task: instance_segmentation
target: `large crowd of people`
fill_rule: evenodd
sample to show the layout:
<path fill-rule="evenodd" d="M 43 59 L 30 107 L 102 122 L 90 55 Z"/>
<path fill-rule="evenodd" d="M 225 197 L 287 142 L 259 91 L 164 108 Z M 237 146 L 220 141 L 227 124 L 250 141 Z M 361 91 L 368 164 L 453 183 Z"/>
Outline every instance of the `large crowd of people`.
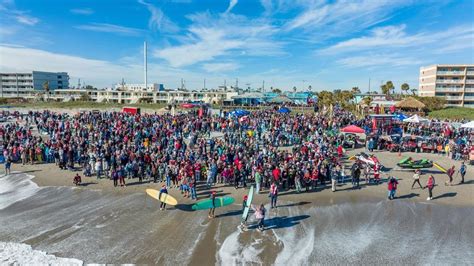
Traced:
<path fill-rule="evenodd" d="M 64 170 L 82 170 L 84 175 L 112 179 L 114 186 L 125 186 L 135 178 L 141 181 L 166 182 L 167 187 L 179 188 L 188 198 L 197 199 L 196 182 L 205 182 L 209 188 L 216 183 L 231 185 L 237 189 L 255 182 L 257 192 L 267 189 L 271 191 L 293 189 L 299 192 L 315 190 L 320 186 L 330 182 L 332 190 L 336 190 L 336 183 L 343 182 L 350 177 L 355 188 L 359 185 L 360 173 L 373 170 L 375 175 L 379 174 L 379 169 L 366 169 L 356 161 L 349 170 L 342 161 L 344 134 L 328 134 L 348 125 L 367 127 L 371 123 L 368 118 L 358 119 L 350 112 L 335 107 L 331 114 L 283 114 L 270 110 L 253 112 L 246 116 L 236 117 L 223 115 L 212 115 L 207 112 L 193 112 L 173 116 L 169 114 L 131 114 L 120 112 L 80 112 L 73 116 L 48 111 L 19 114 L 16 122 L 0 124 L 0 132 L 3 142 L 3 154 L 6 161 L 25 164 L 50 163 Z M 406 124 L 404 130 L 417 136 L 429 131 L 433 139 L 440 139 L 456 155 L 458 146 L 470 150 L 472 141 L 467 130 L 438 126 L 442 123 L 427 127 L 423 125 Z"/>

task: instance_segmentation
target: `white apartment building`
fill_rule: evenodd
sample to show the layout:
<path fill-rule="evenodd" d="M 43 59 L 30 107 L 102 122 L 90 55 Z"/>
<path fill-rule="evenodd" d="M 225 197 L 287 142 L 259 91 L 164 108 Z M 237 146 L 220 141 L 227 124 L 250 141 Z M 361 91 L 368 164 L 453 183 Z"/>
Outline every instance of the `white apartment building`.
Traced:
<path fill-rule="evenodd" d="M 420 69 L 419 86 L 418 92 L 420 96 L 430 96 L 445 97 L 447 102 L 447 106 L 468 107 L 474 108 L 474 65 L 431 65 L 433 66 L 421 67 Z"/>
<path fill-rule="evenodd" d="M 128 84 L 124 83 L 122 84 L 117 84 L 113 87 L 115 87 L 115 90 L 130 91 L 147 91 L 151 92 L 156 91 L 162 91 L 165 89 L 164 88 L 163 84 L 153 83 L 145 85 L 146 84 Z"/>
<path fill-rule="evenodd" d="M 61 89 L 65 89 L 69 88 L 69 77 L 68 73 L 64 72 L 53 72 L 33 71 L 30 73 L 0 73 L 0 97 L 22 97 L 28 94 L 34 93 L 36 91 L 43 91 L 43 86 L 46 82 L 50 91 Z"/>
<path fill-rule="evenodd" d="M 107 103 L 105 102 L 127 104 L 144 103 L 161 103 L 165 104 L 195 102 L 200 102 L 214 104 L 221 104 L 225 101 L 230 101 L 233 97 L 238 95 L 238 93 L 234 91 L 182 91 L 178 90 L 168 91 L 135 91 L 131 90 L 127 91 L 117 90 L 100 90 L 94 89 L 90 90 L 86 89 L 64 89 L 49 92 L 48 99 L 54 101 L 72 101 L 79 100 L 87 95 L 90 101 Z M 34 93 L 30 93 L 22 96 L 24 98 L 32 100 L 39 96 Z"/>

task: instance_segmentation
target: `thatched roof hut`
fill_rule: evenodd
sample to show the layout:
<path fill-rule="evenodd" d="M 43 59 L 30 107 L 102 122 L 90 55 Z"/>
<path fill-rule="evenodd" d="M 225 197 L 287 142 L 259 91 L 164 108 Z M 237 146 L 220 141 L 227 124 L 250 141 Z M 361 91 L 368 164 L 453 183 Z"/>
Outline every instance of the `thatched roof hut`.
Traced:
<path fill-rule="evenodd" d="M 425 104 L 418 100 L 412 97 L 409 97 L 395 104 L 395 107 L 399 108 L 403 110 L 412 110 L 421 111 L 424 107 L 425 109 Z"/>

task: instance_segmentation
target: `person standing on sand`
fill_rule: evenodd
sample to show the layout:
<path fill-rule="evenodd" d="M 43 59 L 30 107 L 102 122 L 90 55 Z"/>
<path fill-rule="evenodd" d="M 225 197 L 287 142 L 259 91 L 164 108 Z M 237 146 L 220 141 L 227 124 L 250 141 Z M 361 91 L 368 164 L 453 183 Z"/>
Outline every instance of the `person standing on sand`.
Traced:
<path fill-rule="evenodd" d="M 7 175 L 11 174 L 11 165 L 12 161 L 10 155 L 8 155 L 6 156 L 5 165 L 5 175 Z"/>
<path fill-rule="evenodd" d="M 259 207 L 255 207 L 254 205 L 251 206 L 252 208 L 255 212 L 255 218 L 259 221 L 257 227 L 260 231 L 263 231 L 265 228 L 264 222 L 266 211 L 266 210 L 263 204 L 262 203 Z"/>
<path fill-rule="evenodd" d="M 216 192 L 214 191 L 212 191 L 210 196 L 211 202 L 211 208 L 209 209 L 208 218 L 211 219 L 215 217 L 215 204 Z"/>
<path fill-rule="evenodd" d="M 166 208 L 166 203 L 162 201 L 161 200 L 162 193 L 163 194 L 168 194 L 168 191 L 166 185 L 162 185 L 162 188 L 160 189 L 158 198 L 161 202 L 160 205 L 160 210 L 165 210 Z"/>
<path fill-rule="evenodd" d="M 124 171 L 122 167 L 119 167 L 118 171 L 118 175 L 119 181 L 121 187 L 125 187 L 126 186 L 125 181 L 125 175 Z"/>
<path fill-rule="evenodd" d="M 423 188 L 420 182 L 420 177 L 421 171 L 422 170 L 418 169 L 416 170 L 415 171 L 415 172 L 413 176 L 413 182 L 411 188 L 412 189 L 414 188 L 415 184 L 418 184 L 422 190 Z"/>
<path fill-rule="evenodd" d="M 260 192 L 261 178 L 261 174 L 259 169 L 257 169 L 255 175 L 256 190 L 256 194 L 259 194 Z"/>
<path fill-rule="evenodd" d="M 277 187 L 276 182 L 272 182 L 272 186 L 271 184 L 270 189 L 271 206 L 272 210 L 274 208 L 277 208 L 277 204 L 278 190 L 278 185 Z"/>
<path fill-rule="evenodd" d="M 335 192 L 336 190 L 336 184 L 338 176 L 337 170 L 336 172 L 334 169 L 331 172 L 331 182 L 332 192 Z"/>
<path fill-rule="evenodd" d="M 459 172 L 461 176 L 461 180 L 460 184 L 463 184 L 464 182 L 464 178 L 467 171 L 467 168 L 464 162 L 462 162 L 461 165 L 460 169 L 457 171 Z"/>
<path fill-rule="evenodd" d="M 393 200 L 395 197 L 396 192 L 397 188 L 398 182 L 395 177 L 391 176 L 389 179 L 388 184 L 388 198 L 389 200 Z"/>
<path fill-rule="evenodd" d="M 455 166 L 453 165 L 452 167 L 448 169 L 446 175 L 447 173 L 449 180 L 444 184 L 447 185 L 451 186 L 453 181 L 453 176 L 455 172 Z"/>
<path fill-rule="evenodd" d="M 430 175 L 427 181 L 426 187 L 424 188 L 428 188 L 429 192 L 429 198 L 428 196 L 427 200 L 431 200 L 433 199 L 432 195 L 432 191 L 435 185 L 435 180 L 433 175 Z"/>
<path fill-rule="evenodd" d="M 360 172 L 361 174 L 360 167 L 358 164 L 354 164 L 352 168 L 352 182 L 353 188 L 359 188 Z"/>

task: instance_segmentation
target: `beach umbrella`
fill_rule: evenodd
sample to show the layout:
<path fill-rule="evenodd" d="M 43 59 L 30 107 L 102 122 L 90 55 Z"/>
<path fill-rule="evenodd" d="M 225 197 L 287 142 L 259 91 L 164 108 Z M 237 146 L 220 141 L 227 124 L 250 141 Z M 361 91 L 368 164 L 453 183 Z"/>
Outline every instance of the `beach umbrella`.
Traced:
<path fill-rule="evenodd" d="M 365 133 L 365 130 L 359 127 L 354 125 L 351 125 L 346 127 L 342 129 L 341 128 L 341 132 L 348 133 L 356 133 L 354 134 L 361 133 Z"/>
<path fill-rule="evenodd" d="M 292 111 L 288 108 L 286 107 L 282 107 L 277 111 L 280 113 L 289 113 Z"/>
<path fill-rule="evenodd" d="M 473 129 L 474 127 L 474 121 L 471 121 L 467 123 L 461 125 L 461 128 L 469 128 Z"/>

